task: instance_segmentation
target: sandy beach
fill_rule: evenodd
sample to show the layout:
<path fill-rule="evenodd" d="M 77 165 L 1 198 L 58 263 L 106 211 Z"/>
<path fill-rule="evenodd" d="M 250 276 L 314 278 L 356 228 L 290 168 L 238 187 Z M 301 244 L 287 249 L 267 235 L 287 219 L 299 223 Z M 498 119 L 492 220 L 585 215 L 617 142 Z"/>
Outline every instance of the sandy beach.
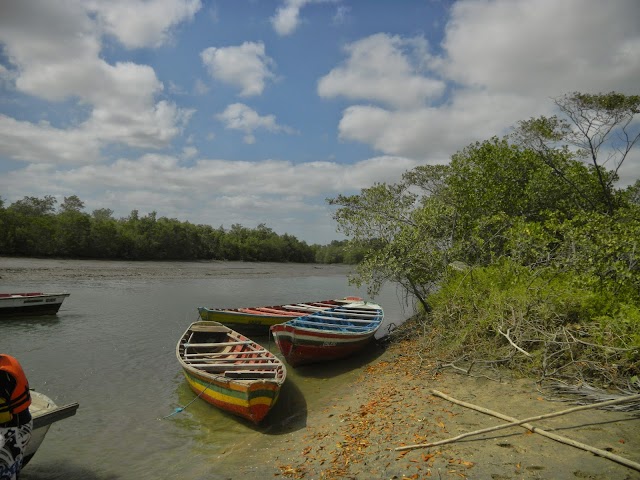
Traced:
<path fill-rule="evenodd" d="M 640 472 L 589 452 L 530 432 L 521 426 L 463 439 L 458 442 L 435 447 L 396 451 L 397 447 L 438 441 L 469 432 L 501 424 L 505 421 L 456 404 L 431 394 L 431 390 L 437 390 L 454 398 L 520 419 L 573 408 L 574 403 L 548 399 L 537 390 L 534 380 L 497 381 L 447 372 L 434 374 L 427 351 L 418 353 L 415 340 L 405 340 L 390 344 L 379 359 L 367 367 L 354 384 L 348 386 L 321 410 L 310 412 L 306 428 L 272 439 L 266 451 L 248 446 L 244 467 L 238 466 L 243 475 L 259 475 L 301 479 L 399 479 L 403 478 L 474 479 L 640 479 Z M 635 462 L 640 462 L 640 415 L 592 409 L 534 422 L 535 426 L 569 439 L 586 444 Z"/>

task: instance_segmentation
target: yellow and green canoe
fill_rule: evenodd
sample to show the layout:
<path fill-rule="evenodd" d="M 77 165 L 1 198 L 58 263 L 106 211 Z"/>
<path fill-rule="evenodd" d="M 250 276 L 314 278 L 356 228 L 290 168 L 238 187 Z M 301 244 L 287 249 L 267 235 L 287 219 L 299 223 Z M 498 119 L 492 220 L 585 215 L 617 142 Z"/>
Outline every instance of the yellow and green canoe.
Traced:
<path fill-rule="evenodd" d="M 282 361 L 267 349 L 243 335 L 217 322 L 211 321 L 198 321 L 191 324 L 180 339 L 176 347 L 176 355 L 190 388 L 203 400 L 219 408 L 257 423 L 261 422 L 275 404 L 287 373 L 286 368 Z"/>

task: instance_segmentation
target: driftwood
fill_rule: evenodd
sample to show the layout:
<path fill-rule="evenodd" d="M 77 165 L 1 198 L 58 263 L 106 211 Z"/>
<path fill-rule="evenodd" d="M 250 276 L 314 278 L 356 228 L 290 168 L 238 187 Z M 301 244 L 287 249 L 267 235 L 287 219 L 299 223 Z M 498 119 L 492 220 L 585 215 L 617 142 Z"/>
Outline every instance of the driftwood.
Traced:
<path fill-rule="evenodd" d="M 521 426 L 533 432 L 560 442 L 582 449 L 624 465 L 635 470 L 640 471 L 640 464 L 611 453 L 561 436 L 544 430 L 527 423 L 530 421 L 554 417 L 582 410 L 596 408 L 623 402 L 636 401 L 640 399 L 640 395 L 634 395 L 589 405 L 584 405 L 556 412 L 531 417 L 521 420 L 475 405 L 455 399 L 443 393 L 436 390 L 431 390 L 431 394 L 445 399 L 462 406 L 469 408 L 506 420 L 510 423 L 500 425 L 462 434 L 452 438 L 430 443 L 398 447 L 394 450 L 399 451 L 421 448 L 426 448 L 454 442 L 467 437 L 499 430 L 516 426 Z"/>

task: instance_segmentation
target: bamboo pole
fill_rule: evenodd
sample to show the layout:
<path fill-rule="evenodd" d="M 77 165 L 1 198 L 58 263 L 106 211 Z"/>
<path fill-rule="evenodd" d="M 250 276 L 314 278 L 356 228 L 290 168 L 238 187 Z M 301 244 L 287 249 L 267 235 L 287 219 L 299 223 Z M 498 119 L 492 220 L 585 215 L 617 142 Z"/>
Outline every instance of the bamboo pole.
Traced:
<path fill-rule="evenodd" d="M 640 464 L 611 453 L 561 436 L 544 430 L 526 422 L 559 416 L 577 411 L 589 409 L 637 400 L 640 400 L 640 395 L 633 395 L 603 402 L 575 407 L 565 410 L 537 416 L 521 420 L 475 405 L 465 402 L 456 399 L 436 390 L 431 390 L 432 394 L 462 406 L 469 408 L 509 421 L 510 423 L 487 428 L 459 435 L 455 437 L 431 443 L 397 447 L 396 451 L 430 447 L 454 442 L 466 437 L 494 431 L 515 426 L 521 426 L 533 432 L 560 442 L 566 444 L 582 449 L 624 465 L 635 470 L 640 471 Z"/>

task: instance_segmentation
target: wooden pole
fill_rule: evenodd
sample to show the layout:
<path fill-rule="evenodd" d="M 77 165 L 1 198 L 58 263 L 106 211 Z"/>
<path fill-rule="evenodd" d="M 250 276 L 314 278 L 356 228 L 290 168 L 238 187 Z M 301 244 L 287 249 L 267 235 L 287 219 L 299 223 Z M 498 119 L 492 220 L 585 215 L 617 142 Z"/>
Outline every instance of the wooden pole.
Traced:
<path fill-rule="evenodd" d="M 432 394 L 462 406 L 469 408 L 509 421 L 510 423 L 500 425 L 462 434 L 452 438 L 440 441 L 430 443 L 399 447 L 394 450 L 399 451 L 420 448 L 425 448 L 454 442 L 466 437 L 494 431 L 515 426 L 521 426 L 533 432 L 560 442 L 582 449 L 624 465 L 635 470 L 640 471 L 640 464 L 603 450 L 551 433 L 527 423 L 528 421 L 537 420 L 558 416 L 577 411 L 589 409 L 631 401 L 640 400 L 640 395 L 633 395 L 594 404 L 580 406 L 557 412 L 536 416 L 521 420 L 475 405 L 465 402 L 456 399 L 436 390 L 431 390 Z"/>

